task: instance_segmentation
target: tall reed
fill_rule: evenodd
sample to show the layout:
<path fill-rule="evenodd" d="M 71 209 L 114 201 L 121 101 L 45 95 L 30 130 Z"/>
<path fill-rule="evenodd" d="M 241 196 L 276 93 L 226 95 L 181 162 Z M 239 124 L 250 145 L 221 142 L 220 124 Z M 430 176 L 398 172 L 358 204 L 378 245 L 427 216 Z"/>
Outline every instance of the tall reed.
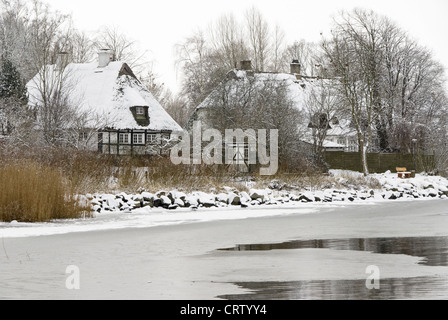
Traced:
<path fill-rule="evenodd" d="M 66 219 L 79 218 L 87 214 L 87 204 L 82 204 L 72 192 L 71 186 L 58 169 L 38 164 L 34 162 L 21 162 L 19 163 L 3 163 L 0 167 L 0 221 L 11 221 L 16 220 L 20 222 L 43 222 L 55 219 Z"/>

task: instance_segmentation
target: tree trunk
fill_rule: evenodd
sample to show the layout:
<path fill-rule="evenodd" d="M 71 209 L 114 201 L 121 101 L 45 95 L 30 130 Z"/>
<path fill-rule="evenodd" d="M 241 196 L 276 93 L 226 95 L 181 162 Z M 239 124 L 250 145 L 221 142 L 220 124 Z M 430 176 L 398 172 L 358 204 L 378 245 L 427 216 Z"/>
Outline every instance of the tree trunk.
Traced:
<path fill-rule="evenodd" d="M 361 163 L 364 176 L 368 176 L 369 174 L 369 172 L 367 160 L 367 155 L 368 145 L 365 143 L 363 138 L 359 138 L 359 151 L 361 158 Z"/>

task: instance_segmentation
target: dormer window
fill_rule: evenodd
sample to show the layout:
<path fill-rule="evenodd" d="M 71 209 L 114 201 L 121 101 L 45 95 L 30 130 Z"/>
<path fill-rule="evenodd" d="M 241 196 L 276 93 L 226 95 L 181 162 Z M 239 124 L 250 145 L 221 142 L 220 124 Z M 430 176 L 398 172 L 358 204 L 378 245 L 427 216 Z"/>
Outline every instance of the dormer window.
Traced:
<path fill-rule="evenodd" d="M 131 107 L 130 109 L 138 125 L 143 126 L 147 126 L 151 123 L 150 122 L 148 111 L 148 107 L 146 106 L 133 106 L 135 107 Z"/>

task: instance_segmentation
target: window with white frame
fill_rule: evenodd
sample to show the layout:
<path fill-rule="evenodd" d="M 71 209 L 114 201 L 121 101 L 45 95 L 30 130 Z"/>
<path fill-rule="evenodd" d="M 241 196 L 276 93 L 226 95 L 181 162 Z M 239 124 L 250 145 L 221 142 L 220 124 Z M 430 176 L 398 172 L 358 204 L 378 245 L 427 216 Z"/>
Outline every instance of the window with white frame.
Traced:
<path fill-rule="evenodd" d="M 142 133 L 137 133 L 133 134 L 133 144 L 144 144 L 144 134 Z"/>
<path fill-rule="evenodd" d="M 143 115 L 145 114 L 144 109 L 143 107 L 136 107 L 136 115 Z"/>
<path fill-rule="evenodd" d="M 147 142 L 150 144 L 156 144 L 157 142 L 157 135 L 155 134 L 147 134 Z"/>
<path fill-rule="evenodd" d="M 352 139 L 349 142 L 349 152 L 357 152 L 358 150 L 358 148 L 357 141 Z"/>
<path fill-rule="evenodd" d="M 122 144 L 129 144 L 130 142 L 130 134 L 128 133 L 120 133 L 119 136 L 119 143 Z"/>

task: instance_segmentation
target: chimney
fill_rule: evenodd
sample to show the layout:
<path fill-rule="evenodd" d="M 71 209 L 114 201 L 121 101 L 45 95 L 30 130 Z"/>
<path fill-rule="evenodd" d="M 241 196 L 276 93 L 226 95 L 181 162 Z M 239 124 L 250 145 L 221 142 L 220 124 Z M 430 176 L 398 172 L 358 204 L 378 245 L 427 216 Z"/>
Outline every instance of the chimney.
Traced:
<path fill-rule="evenodd" d="M 114 54 L 113 54 L 112 50 L 108 49 L 100 49 L 98 53 L 98 59 L 99 65 L 98 63 L 98 68 L 103 68 L 108 66 L 111 61 L 113 61 Z"/>
<path fill-rule="evenodd" d="M 293 60 L 290 66 L 291 74 L 300 75 L 301 71 L 301 65 L 298 60 Z"/>
<path fill-rule="evenodd" d="M 252 69 L 252 65 L 251 60 L 244 60 L 240 62 L 240 69 L 246 71 L 251 71 Z"/>
<path fill-rule="evenodd" d="M 67 52 L 60 52 L 57 54 L 56 65 L 56 69 L 61 70 L 62 70 L 68 65 L 69 61 L 68 62 L 69 56 Z"/>

